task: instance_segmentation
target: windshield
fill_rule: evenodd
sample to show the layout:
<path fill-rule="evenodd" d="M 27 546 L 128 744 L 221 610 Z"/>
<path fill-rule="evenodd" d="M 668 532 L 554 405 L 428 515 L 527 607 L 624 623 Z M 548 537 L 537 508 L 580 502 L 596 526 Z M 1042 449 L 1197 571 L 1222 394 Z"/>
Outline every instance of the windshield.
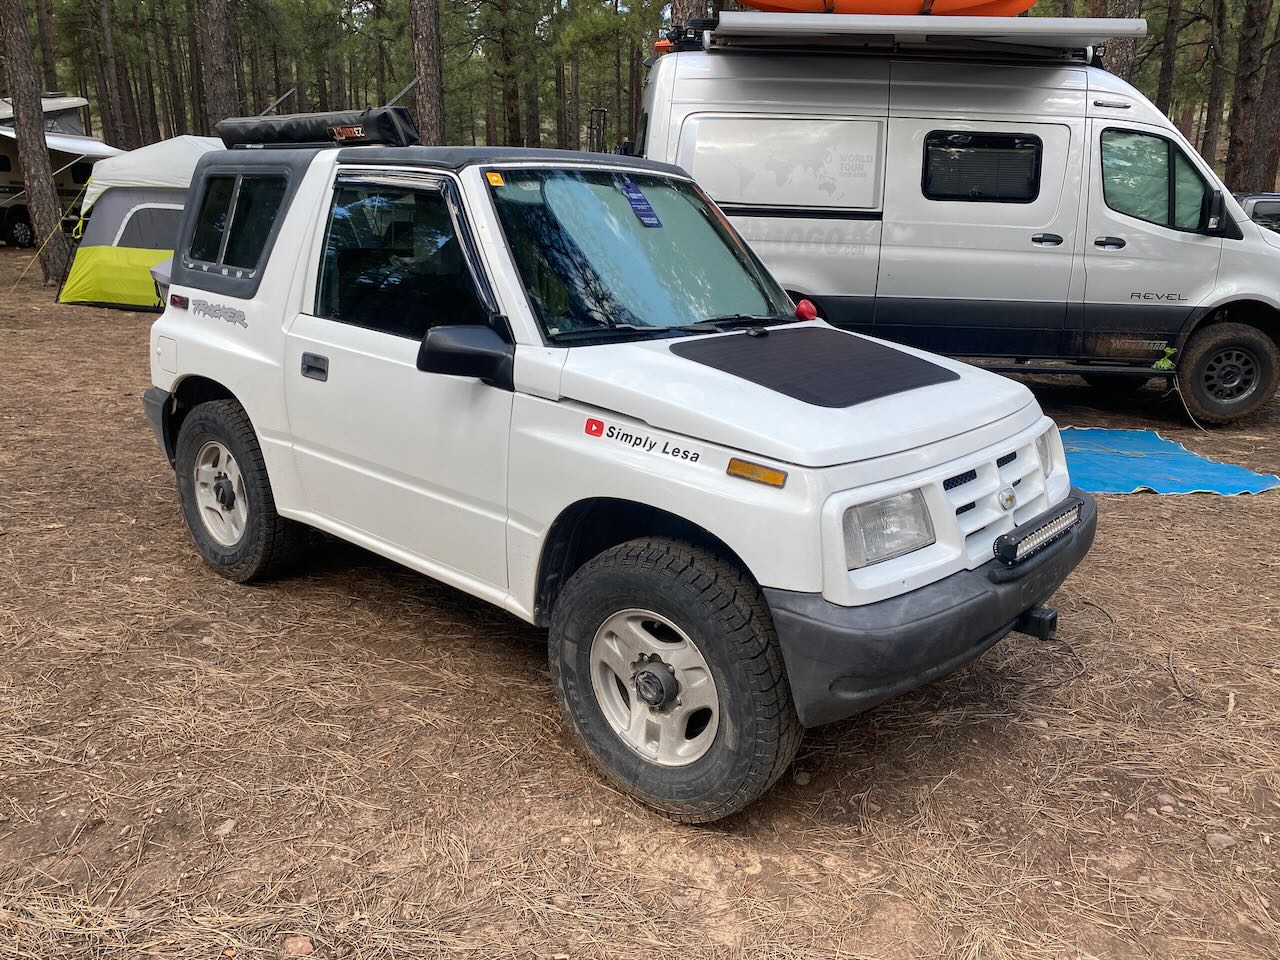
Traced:
<path fill-rule="evenodd" d="M 497 213 L 530 302 L 549 340 L 616 327 L 640 335 L 664 333 L 710 320 L 738 317 L 791 318 L 792 308 L 786 296 L 706 198 L 689 182 L 641 173 L 560 169 L 488 171 Z"/>

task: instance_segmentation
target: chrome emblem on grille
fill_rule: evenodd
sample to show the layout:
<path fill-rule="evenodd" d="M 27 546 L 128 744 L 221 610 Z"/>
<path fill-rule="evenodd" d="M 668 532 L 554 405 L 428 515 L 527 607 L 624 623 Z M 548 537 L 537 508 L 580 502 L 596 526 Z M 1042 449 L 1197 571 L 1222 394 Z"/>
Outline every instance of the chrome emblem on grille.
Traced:
<path fill-rule="evenodd" d="M 1016 494 L 1012 486 L 1001 489 L 996 496 L 1002 509 L 1006 511 L 1013 509 L 1016 504 Z"/>

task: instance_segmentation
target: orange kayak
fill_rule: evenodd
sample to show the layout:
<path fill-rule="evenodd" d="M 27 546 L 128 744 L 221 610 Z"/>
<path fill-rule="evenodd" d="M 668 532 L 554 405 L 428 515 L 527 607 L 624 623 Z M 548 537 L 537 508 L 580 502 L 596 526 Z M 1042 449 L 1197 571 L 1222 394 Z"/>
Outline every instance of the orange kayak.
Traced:
<path fill-rule="evenodd" d="M 941 16 L 1017 16 L 1034 5 L 1035 0 L 840 0 L 839 0 L 741 0 L 744 4 L 758 10 L 771 12 L 868 14 L 877 15 L 912 15 L 926 13 Z"/>

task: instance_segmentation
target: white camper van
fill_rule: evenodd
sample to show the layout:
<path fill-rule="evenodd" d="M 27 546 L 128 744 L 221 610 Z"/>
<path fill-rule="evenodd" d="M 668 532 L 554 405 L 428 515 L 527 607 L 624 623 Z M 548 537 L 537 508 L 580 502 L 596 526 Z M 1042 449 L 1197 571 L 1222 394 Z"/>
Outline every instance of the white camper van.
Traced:
<path fill-rule="evenodd" d="M 954 356 L 998 358 L 1004 371 L 1082 373 L 1094 383 L 1140 386 L 1155 375 L 1175 376 L 1190 411 L 1202 421 L 1223 422 L 1255 411 L 1275 393 L 1280 362 L 1280 235 L 1256 226 L 1175 126 L 1130 85 L 1095 65 L 1096 45 L 1110 38 L 1145 34 L 1144 21 L 753 13 L 726 13 L 678 36 L 672 52 L 657 58 L 648 77 L 638 154 L 682 166 L 702 184 L 795 298 L 808 298 L 833 324 Z"/>

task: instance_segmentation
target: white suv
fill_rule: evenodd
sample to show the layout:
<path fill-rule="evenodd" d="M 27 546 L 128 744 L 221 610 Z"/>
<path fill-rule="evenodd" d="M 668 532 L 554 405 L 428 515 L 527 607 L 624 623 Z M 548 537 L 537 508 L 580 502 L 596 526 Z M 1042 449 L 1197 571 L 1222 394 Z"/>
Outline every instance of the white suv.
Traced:
<path fill-rule="evenodd" d="M 571 727 L 608 777 L 645 802 L 682 821 L 705 822 L 739 811 L 769 786 L 794 758 L 803 728 L 843 718 L 957 669 L 1014 630 L 1049 637 L 1055 614 L 1042 606 L 1090 548 L 1097 517 L 1091 497 L 1071 487 L 1057 430 L 1024 386 L 961 364 L 834 329 L 794 306 L 715 206 L 679 168 L 648 161 L 554 151 L 364 146 L 225 150 L 207 155 L 196 168 L 164 312 L 151 331 L 153 385 L 143 405 L 175 472 L 184 518 L 199 552 L 218 573 L 242 582 L 284 573 L 311 527 L 349 540 L 550 629 L 550 673 Z"/>

